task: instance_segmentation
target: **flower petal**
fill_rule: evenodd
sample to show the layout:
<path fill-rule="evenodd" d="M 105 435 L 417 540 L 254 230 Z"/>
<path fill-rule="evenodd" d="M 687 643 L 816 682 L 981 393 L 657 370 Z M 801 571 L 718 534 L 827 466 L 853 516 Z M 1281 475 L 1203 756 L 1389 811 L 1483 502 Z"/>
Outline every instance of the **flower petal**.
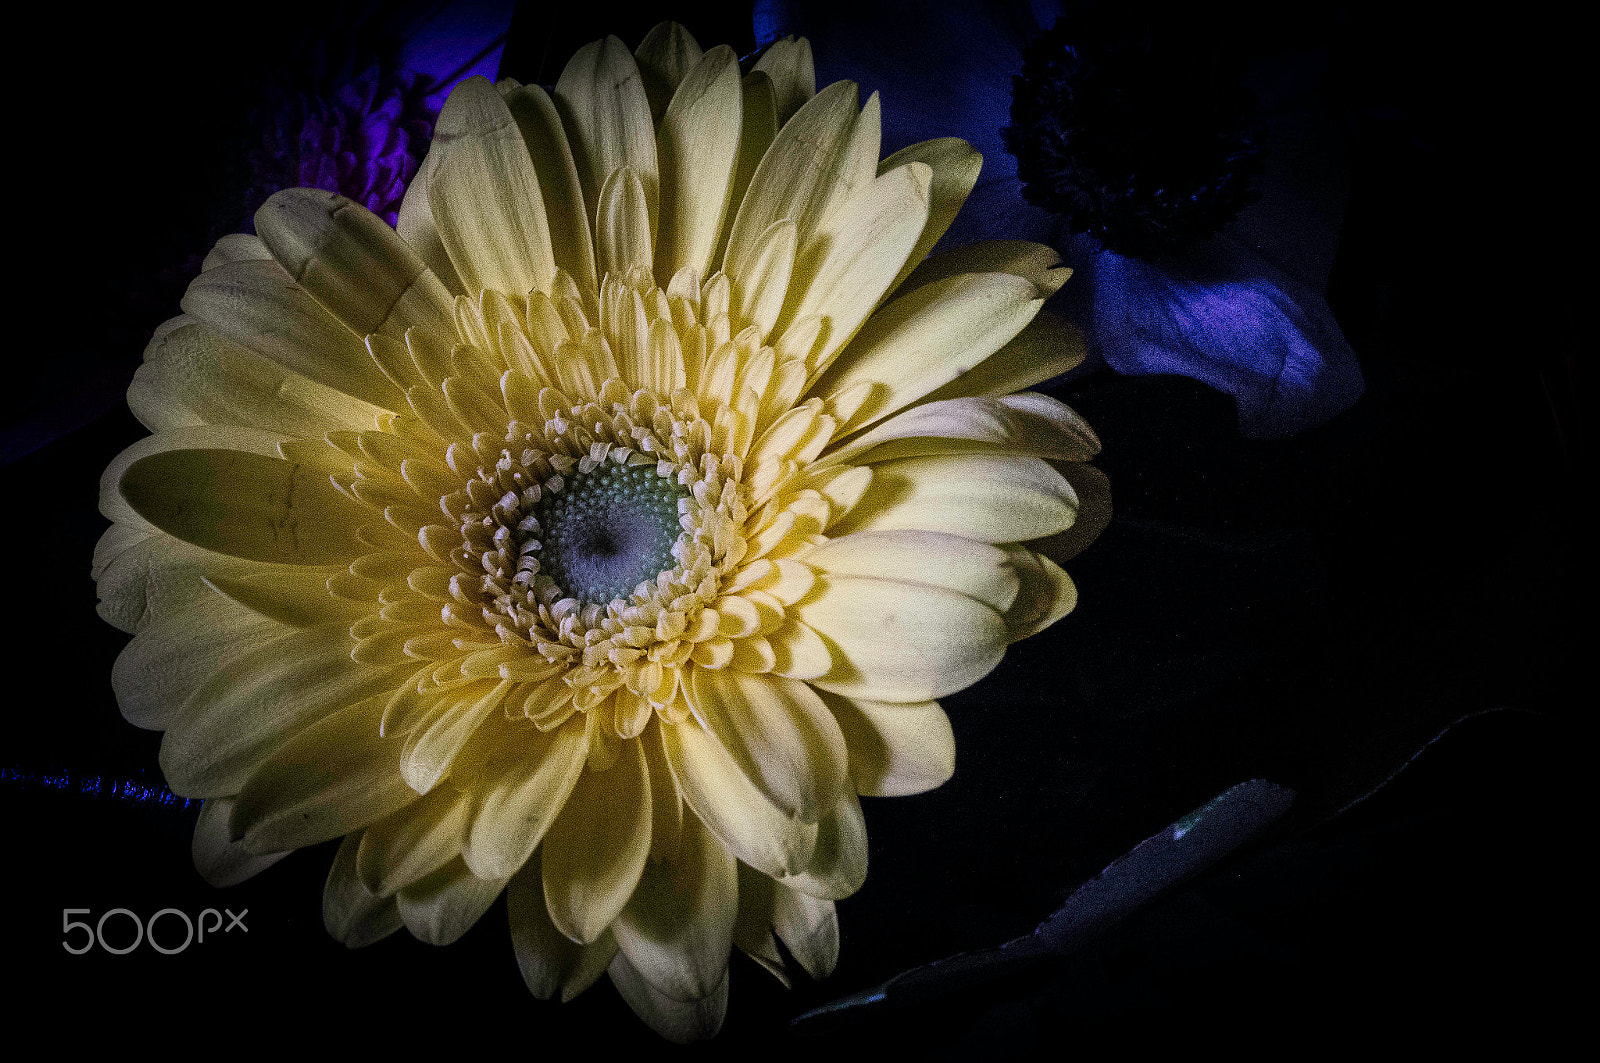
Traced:
<path fill-rule="evenodd" d="M 916 530 L 893 531 L 857 533 L 834 538 L 805 555 L 805 564 L 835 576 L 857 576 L 875 578 L 891 573 L 895 580 L 946 588 L 973 597 L 1003 615 L 1017 598 L 1019 583 L 1005 550 L 956 535 Z"/>
<path fill-rule="evenodd" d="M 448 333 L 453 327 L 453 304 L 450 292 L 427 268 L 412 248 L 392 229 L 371 212 L 340 195 L 314 188 L 289 188 L 273 194 L 255 215 L 257 233 L 292 279 L 358 336 L 380 332 L 399 338 L 412 326 Z"/>
<path fill-rule="evenodd" d="M 374 943 L 398 929 L 403 923 L 394 897 L 378 897 L 367 891 L 356 874 L 356 859 L 361 834 L 356 833 L 347 836 L 338 849 L 324 886 L 322 909 L 324 925 L 330 936 L 350 948 L 358 948 Z"/>
<path fill-rule="evenodd" d="M 1349 407 L 1363 393 L 1364 381 L 1355 356 L 1323 298 L 1226 234 L 1197 247 L 1177 263 L 1156 266 L 1107 252 L 1096 255 L 1093 267 L 1095 328 L 1103 356 L 1113 369 L 1128 374 L 1175 373 L 1192 377 L 1232 395 L 1237 401 L 1240 431 L 1250 438 L 1282 438 L 1322 423 Z"/>
<path fill-rule="evenodd" d="M 238 793 L 248 777 L 288 739 L 318 719 L 362 701 L 390 687 L 405 668 L 366 666 L 350 660 L 346 630 L 341 625 L 292 631 L 222 665 L 192 694 L 176 717 L 168 723 L 159 758 L 169 784 L 176 793 L 197 796 L 220 796 Z"/>
<path fill-rule="evenodd" d="M 547 219 L 554 262 L 557 267 L 566 271 L 585 290 L 598 286 L 591 232 L 591 213 L 586 209 L 575 160 L 555 105 L 543 88 L 536 85 L 523 85 L 508 94 L 505 100 L 534 164 Z"/>
<path fill-rule="evenodd" d="M 816 95 L 816 83 L 811 46 L 807 39 L 787 37 L 770 44 L 752 69 L 765 73 L 772 81 L 779 125 L 786 123 L 807 102 Z"/>
<path fill-rule="evenodd" d="M 152 433 L 195 425 L 235 425 L 300 437 L 317 438 L 331 431 L 372 429 L 383 409 L 316 382 L 226 338 L 197 320 L 185 318 L 182 323 L 151 341 L 128 389 L 128 403 L 135 415 Z"/>
<path fill-rule="evenodd" d="M 754 785 L 718 740 L 693 719 L 677 724 L 661 725 L 667 758 L 679 788 L 691 809 L 722 841 L 734 856 L 771 875 L 793 874 L 804 867 L 815 844 L 816 826 L 786 814 L 769 801 Z"/>
<path fill-rule="evenodd" d="M 506 879 L 487 880 L 475 877 L 459 859 L 404 889 L 396 895 L 401 919 L 415 937 L 430 944 L 445 945 L 453 943 L 475 924 L 493 903 L 505 886 Z"/>
<path fill-rule="evenodd" d="M 1016 542 L 1055 534 L 1073 525 L 1079 501 L 1067 481 L 1043 459 L 983 454 L 947 454 L 897 459 L 873 465 L 873 480 L 860 501 L 831 532 L 841 536 L 855 532 L 915 529 L 945 532 L 991 543 Z"/>
<path fill-rule="evenodd" d="M 654 122 L 659 123 L 666 112 L 675 92 L 686 76 L 702 60 L 702 48 L 686 28 L 675 22 L 661 22 L 648 32 L 634 53 Z"/>
<path fill-rule="evenodd" d="M 635 894 L 612 927 L 620 948 L 638 972 L 665 997 L 681 1001 L 700 1000 L 714 991 L 724 976 L 731 947 L 737 895 L 736 862 L 704 825 L 692 816 L 686 819 L 675 851 L 668 860 L 651 860 L 646 866 Z"/>
<path fill-rule="evenodd" d="M 387 896 L 425 877 L 461 855 L 463 840 L 471 812 L 471 797 L 452 787 L 441 787 L 420 798 L 413 792 L 410 803 L 363 830 L 356 863 L 358 875 L 363 885 L 372 893 Z"/>
<path fill-rule="evenodd" d="M 1087 357 L 1087 343 L 1080 329 L 1048 309 L 1044 309 L 1009 342 L 969 371 L 922 397 L 925 403 L 967 396 L 1003 396 L 1022 391 L 1077 367 Z"/>
<path fill-rule="evenodd" d="M 556 269 L 548 223 L 538 175 L 518 126 L 504 100 L 485 78 L 471 78 L 458 85 L 448 98 L 438 120 L 433 151 L 444 149 L 429 178 L 428 197 L 440 238 L 469 296 L 485 288 L 520 297 L 535 289 L 549 293 Z"/>
<path fill-rule="evenodd" d="M 1006 549 L 1013 567 L 1020 577 L 1021 590 L 1015 603 L 1004 614 L 1013 642 L 1037 633 L 1050 626 L 1073 609 L 1077 601 L 1076 588 L 1069 576 L 1050 558 L 1018 545 L 1009 545 Z"/>
<path fill-rule="evenodd" d="M 1054 466 L 1068 482 L 1078 500 L 1078 514 L 1072 526 L 1060 533 L 1028 543 L 1031 549 L 1059 564 L 1064 564 L 1092 542 L 1109 523 L 1112 513 L 1109 482 L 1105 474 L 1094 466 L 1073 462 L 1055 462 Z"/>
<path fill-rule="evenodd" d="M 774 927 L 778 935 L 793 956 L 813 979 L 822 979 L 831 974 L 837 963 L 839 948 L 839 929 L 835 906 L 832 900 L 816 898 L 780 883 L 775 883 Z"/>
<path fill-rule="evenodd" d="M 576 716 L 548 735 L 526 726 L 494 720 L 466 755 L 473 764 L 471 780 L 462 780 L 479 795 L 477 811 L 468 836 L 465 855 L 469 865 L 488 877 L 508 877 L 525 863 L 565 803 L 583 769 L 588 750 L 583 718 Z"/>
<path fill-rule="evenodd" d="M 545 836 L 541 846 L 544 894 L 552 923 L 566 936 L 585 945 L 596 941 L 622 910 L 639 882 L 651 844 L 651 792 L 641 743 L 624 741 L 616 761 L 605 771 L 585 770 Z"/>
<path fill-rule="evenodd" d="M 917 288 L 893 300 L 872 316 L 829 369 L 810 387 L 811 394 L 834 395 L 863 383 L 875 384 L 871 395 L 851 416 L 845 431 L 886 416 L 959 377 L 1009 342 L 1037 313 L 1044 300 L 1030 281 L 1005 273 L 966 273 Z"/>
<path fill-rule="evenodd" d="M 558 997 L 563 1002 L 568 1002 L 593 984 L 605 971 L 619 949 L 614 936 L 608 929 L 589 945 L 579 945 L 560 932 L 551 921 L 544 896 L 540 858 L 537 852 L 509 882 L 506 888 L 507 909 L 514 951 L 525 982 L 536 999 L 547 1000 Z"/>
<path fill-rule="evenodd" d="M 987 674 L 1002 658 L 1008 635 L 1000 615 L 993 609 L 961 593 L 921 584 L 851 576 L 830 576 L 821 581 L 813 598 L 798 607 L 800 618 L 835 646 L 835 669 L 811 682 L 818 687 L 851 696 L 894 701 L 925 701 L 965 688 Z"/>
<path fill-rule="evenodd" d="M 854 791 L 847 787 L 842 790 L 837 804 L 819 823 L 818 839 L 811 861 L 802 873 L 783 879 L 785 885 L 814 897 L 836 899 L 850 896 L 861 887 L 867 874 L 868 852 L 866 828 L 859 801 Z"/>
<path fill-rule="evenodd" d="M 131 464 L 121 477 L 120 492 L 130 507 L 151 524 L 185 542 L 231 556 L 255 561 L 313 565 L 352 560 L 363 550 L 354 530 L 373 519 L 372 511 L 340 494 L 319 472 L 299 463 L 226 449 L 174 450 L 152 454 Z"/>
<path fill-rule="evenodd" d="M 554 99 L 569 138 L 589 215 L 596 213 L 600 191 L 609 175 L 625 165 L 640 175 L 654 217 L 659 184 L 654 127 L 639 68 L 624 44 L 613 35 L 582 47 L 565 66 L 555 86 Z"/>
<path fill-rule="evenodd" d="M 746 674 L 726 669 L 694 668 L 691 675 L 693 710 L 756 786 L 783 811 L 812 824 L 836 803 L 845 778 L 846 754 L 843 736 L 817 693 L 804 682 L 775 676 Z"/>
<path fill-rule="evenodd" d="M 853 787 L 864 796 L 900 796 L 925 792 L 943 784 L 953 775 L 956 751 L 954 735 L 948 717 L 936 702 L 896 704 L 851 698 L 829 693 L 823 695 L 846 737 L 850 753 L 850 776 Z"/>
<path fill-rule="evenodd" d="M 403 397 L 372 361 L 360 337 L 349 330 L 304 289 L 274 260 L 245 260 L 221 265 L 200 275 L 190 283 L 181 304 L 184 311 L 220 335 L 318 383 L 384 409 L 403 408 Z"/>
<path fill-rule="evenodd" d="M 288 855 L 288 851 L 261 853 L 252 852 L 240 843 L 230 840 L 228 824 L 234 803 L 233 798 L 213 798 L 205 801 L 196 823 L 191 852 L 194 865 L 206 882 L 214 887 L 222 888 L 238 884 L 254 876 Z"/>
<path fill-rule="evenodd" d="M 340 710 L 302 730 L 251 772 L 238 793 L 230 822 L 232 834 L 253 851 L 264 852 L 308 846 L 358 830 L 416 800 L 416 794 L 398 777 L 399 741 L 379 737 L 379 724 L 389 693 L 385 692 Z"/>
<path fill-rule="evenodd" d="M 728 995 L 728 984 L 726 972 L 716 989 L 706 996 L 693 1002 L 677 1001 L 660 992 L 632 965 L 625 953 L 618 952 L 607 970 L 614 985 L 633 1011 L 659 1035 L 673 1043 L 686 1044 L 713 1037 L 721 1028 L 726 1011 Z"/>
<path fill-rule="evenodd" d="M 742 103 L 741 78 L 733 49 L 720 45 L 705 54 L 679 85 L 656 133 L 661 186 L 659 234 L 656 241 L 656 277 L 669 278 L 685 267 L 695 270 L 698 276 L 708 276 L 725 213 L 729 208 L 731 182 L 741 140 Z"/>

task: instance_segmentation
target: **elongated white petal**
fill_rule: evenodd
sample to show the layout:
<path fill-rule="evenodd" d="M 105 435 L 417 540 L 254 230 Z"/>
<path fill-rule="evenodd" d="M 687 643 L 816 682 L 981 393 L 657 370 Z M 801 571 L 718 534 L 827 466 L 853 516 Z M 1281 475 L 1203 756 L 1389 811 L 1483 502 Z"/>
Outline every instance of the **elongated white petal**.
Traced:
<path fill-rule="evenodd" d="M 603 974 L 617 952 L 616 938 L 608 931 L 589 944 L 580 945 L 559 931 L 550 918 L 545 899 L 538 853 L 510 880 L 506 888 L 507 908 L 513 946 L 520 970 L 531 993 L 538 999 L 569 1001 L 589 987 Z"/>
<path fill-rule="evenodd" d="M 752 69 L 767 74 L 773 84 L 779 124 L 785 123 L 816 94 L 816 83 L 812 53 L 809 41 L 805 38 L 786 37 L 771 43 Z"/>
<path fill-rule="evenodd" d="M 997 547 L 955 535 L 917 530 L 856 533 L 835 538 L 806 555 L 806 564 L 833 575 L 876 577 L 890 575 L 897 580 L 947 588 L 970 596 L 1003 614 L 1017 598 L 1019 582 L 1006 553 Z"/>
<path fill-rule="evenodd" d="M 798 606 L 799 617 L 834 645 L 837 664 L 812 684 L 850 696 L 893 701 L 922 701 L 960 690 L 986 675 L 1000 661 L 1009 635 L 997 611 L 961 593 L 922 584 L 849 576 L 825 577 L 813 599 Z"/>
<path fill-rule="evenodd" d="M 415 251 L 392 229 L 366 209 L 339 195 L 318 189 L 296 188 L 277 192 L 258 210 L 255 220 L 259 236 L 293 280 L 358 336 L 382 331 L 398 338 L 412 326 L 449 332 L 453 322 L 451 293 L 427 268 Z"/>
<path fill-rule="evenodd" d="M 937 702 L 895 704 L 824 693 L 824 697 L 846 737 L 849 752 L 851 785 L 863 796 L 899 796 L 925 792 L 943 784 L 953 775 L 956 751 L 954 737 L 949 719 Z"/>
<path fill-rule="evenodd" d="M 742 107 L 741 78 L 733 49 L 720 45 L 706 53 L 684 77 L 662 119 L 656 137 L 661 186 L 661 209 L 656 251 L 656 277 L 670 277 L 686 266 L 702 276 L 708 275 L 730 195 L 731 184 L 741 138 Z"/>
<path fill-rule="evenodd" d="M 487 880 L 474 876 L 460 860 L 456 860 L 421 880 L 403 889 L 396 895 L 400 916 L 408 930 L 421 941 L 436 945 L 447 945 L 457 940 L 472 927 L 498 896 L 505 885 L 505 879 Z"/>
<path fill-rule="evenodd" d="M 636 62 L 623 43 L 613 36 L 582 47 L 567 64 L 555 85 L 555 101 L 568 135 L 588 211 L 592 216 L 598 205 L 600 190 L 611 173 L 626 165 L 639 175 L 648 198 L 654 203 L 659 191 L 655 136 L 649 104 Z"/>
<path fill-rule="evenodd" d="M 660 122 L 681 82 L 700 61 L 704 53 L 695 38 L 680 24 L 673 22 L 662 22 L 653 27 L 641 42 L 634 55 L 649 104 L 653 121 Z"/>
<path fill-rule="evenodd" d="M 832 450 L 827 457 L 840 462 L 876 462 L 898 458 L 945 453 L 1000 453 L 1087 462 L 1099 451 L 1099 439 L 1085 421 L 1060 401 L 1034 392 L 993 398 L 975 397 L 943 400 L 912 407 Z"/>
<path fill-rule="evenodd" d="M 253 851 L 266 852 L 303 847 L 361 829 L 417 799 L 397 772 L 400 742 L 379 736 L 379 722 L 390 693 L 385 688 L 377 696 L 343 708 L 301 731 L 264 761 L 246 780 L 235 800 L 230 831 Z"/>
<path fill-rule="evenodd" d="M 649 862 L 639 882 L 636 893 L 613 927 L 619 947 L 645 979 L 665 996 L 680 1001 L 699 1000 L 713 992 L 725 973 L 736 912 L 737 880 L 734 862 L 715 836 L 693 817 L 686 819 L 679 845 L 670 860 Z"/>
<path fill-rule="evenodd" d="M 522 866 L 556 818 L 576 783 L 588 751 L 582 718 L 573 720 L 547 735 L 530 734 L 527 727 L 516 728 L 496 722 L 494 730 L 487 730 L 469 755 L 475 761 L 471 786 L 479 795 L 478 809 L 469 834 L 465 853 L 468 864 L 488 877 L 507 877 Z"/>
<path fill-rule="evenodd" d="M 538 175 L 540 195 L 545 208 L 554 263 L 585 289 L 598 286 L 590 221 L 592 215 L 586 207 L 572 150 L 555 105 L 542 87 L 524 84 L 505 96 L 505 103 L 517 125 Z"/>
<path fill-rule="evenodd" d="M 776 676 L 749 675 L 727 669 L 694 669 L 692 695 L 696 713 L 757 787 L 780 808 L 806 822 L 815 822 L 835 804 L 844 781 L 846 758 L 843 736 L 817 693 L 805 683 Z"/>
<path fill-rule="evenodd" d="M 983 454 L 949 454 L 898 459 L 873 465 L 873 480 L 865 494 L 834 532 L 843 535 L 858 531 L 916 529 L 945 532 L 996 544 L 1044 537 L 1067 529 L 1074 520 L 1079 500 L 1066 480 L 1042 459 Z"/>
<path fill-rule="evenodd" d="M 363 830 L 357 858 L 357 872 L 364 886 L 375 894 L 390 895 L 432 873 L 460 856 L 465 829 L 470 815 L 471 798 L 452 787 L 444 787 L 418 799 L 413 792 L 412 803 Z"/>
<path fill-rule="evenodd" d="M 228 825 L 234 803 L 232 798 L 213 798 L 204 802 L 194 831 L 191 853 L 195 868 L 210 885 L 220 888 L 235 885 L 250 878 L 276 863 L 288 854 L 288 850 L 264 853 L 252 852 L 239 842 L 231 840 Z"/>
<path fill-rule="evenodd" d="M 626 742 L 617 759 L 606 771 L 584 771 L 542 842 L 543 892 L 552 922 L 566 936 L 585 945 L 596 941 L 622 910 L 638 884 L 651 843 L 651 792 L 641 745 L 637 742 Z"/>
<path fill-rule="evenodd" d="M 680 790 L 691 809 L 713 831 L 733 855 L 770 875 L 795 874 L 805 866 L 815 842 L 816 826 L 787 815 L 760 792 L 716 738 L 693 720 L 661 727 L 667 757 Z"/>
<path fill-rule="evenodd" d="M 322 909 L 324 925 L 330 936 L 350 948 L 364 947 L 388 936 L 403 925 L 395 898 L 374 896 L 361 884 L 356 873 L 356 858 L 361 834 L 355 833 L 346 837 L 337 851 L 324 886 Z"/>
<path fill-rule="evenodd" d="M 539 179 L 517 123 L 505 102 L 485 78 L 473 78 L 461 83 L 449 96 L 437 122 L 436 141 L 446 146 L 429 179 L 428 196 L 440 238 L 469 295 L 485 288 L 520 296 L 532 289 L 549 292 L 556 267 Z"/>
<path fill-rule="evenodd" d="M 861 887 L 867 875 L 868 855 L 866 827 L 859 801 L 854 791 L 846 787 L 841 793 L 837 804 L 819 823 L 818 839 L 811 861 L 802 873 L 783 879 L 785 885 L 814 897 L 838 900 L 850 896 Z"/>
<path fill-rule="evenodd" d="M 321 474 L 298 463 L 232 450 L 169 450 L 134 461 L 121 476 L 120 491 L 129 506 L 151 524 L 181 540 L 234 557 L 257 561 L 313 565 L 352 560 L 361 549 L 354 530 L 372 517 L 371 511 L 338 493 Z"/>
<path fill-rule="evenodd" d="M 966 396 L 1005 396 L 1034 386 L 1077 367 L 1087 357 L 1087 346 L 1081 330 L 1060 316 L 1045 308 L 1010 341 L 967 373 L 923 396 L 924 403 Z"/>
<path fill-rule="evenodd" d="M 688 1044 L 715 1036 L 720 1029 L 726 1012 L 728 996 L 727 974 L 708 996 L 689 1002 L 675 1000 L 654 987 L 629 960 L 625 953 L 617 952 L 608 969 L 611 980 L 630 1008 L 660 1036 L 675 1043 Z"/>

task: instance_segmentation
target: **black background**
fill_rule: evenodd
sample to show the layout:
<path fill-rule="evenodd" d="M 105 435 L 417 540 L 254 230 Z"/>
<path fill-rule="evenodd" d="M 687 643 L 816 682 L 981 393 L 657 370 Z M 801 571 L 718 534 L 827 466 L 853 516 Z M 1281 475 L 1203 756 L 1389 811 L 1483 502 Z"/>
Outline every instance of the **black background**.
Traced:
<path fill-rule="evenodd" d="M 1396 1044 L 1508 1037 L 1533 1049 L 1575 1013 L 1578 984 L 1566 972 L 1589 952 L 1579 908 L 1577 802 L 1590 773 L 1574 694 L 1592 536 L 1576 519 L 1580 483 L 1592 483 L 1587 276 L 1573 259 L 1592 244 L 1575 167 L 1575 34 L 1533 9 L 1468 23 L 1453 6 L 1349 5 L 1302 16 L 1294 31 L 1320 33 L 1354 148 L 1353 185 L 1328 297 L 1362 363 L 1368 394 L 1348 413 L 1289 441 L 1241 440 L 1230 400 L 1188 380 L 1089 373 L 1053 390 L 1099 430 L 1118 516 L 1072 568 L 1082 604 L 1048 634 L 1018 645 L 991 678 L 946 702 L 958 736 L 957 776 L 934 794 L 866 803 L 873 870 L 860 894 L 839 904 L 843 953 L 834 977 L 788 990 L 736 955 L 727 1027 L 701 1054 L 898 1053 L 959 1058 L 1205 1043 L 1299 1055 L 1343 1037 Z M 105 522 L 94 511 L 100 470 L 142 431 L 119 399 L 151 329 L 168 315 L 243 183 L 250 95 L 315 15 L 291 3 L 249 14 L 203 9 L 48 16 L 22 58 L 11 141 L 13 272 L 5 413 L 6 700 L 0 790 L 13 1018 L 73 1046 L 102 1038 L 285 1053 L 346 1040 L 385 1052 L 447 1040 L 464 1054 L 600 1048 L 675 1054 L 635 1021 L 605 981 L 566 1007 L 533 1001 L 519 981 L 500 903 L 457 945 L 437 950 L 401 934 L 356 953 L 325 937 L 318 904 L 331 846 L 296 855 L 226 893 L 207 888 L 189 866 L 190 809 L 82 793 L 93 777 L 158 787 L 157 736 L 120 719 L 108 678 L 125 636 L 96 619 L 88 559 Z M 1231 784 L 1257 776 L 1296 788 L 1302 798 L 1273 835 L 1082 954 L 988 987 L 803 1038 L 787 1031 L 790 1017 L 919 963 L 1023 934 L 1107 861 Z M 653 22 L 676 13 L 703 41 L 754 45 L 739 4 L 532 10 L 522 5 L 504 72 L 550 82 L 575 46 L 611 30 L 633 44 Z M 61 909 L 246 909 L 248 927 L 180 954 L 69 955 L 61 948 Z M 1399 778 L 1341 815 L 1385 779 L 1426 746 Z"/>

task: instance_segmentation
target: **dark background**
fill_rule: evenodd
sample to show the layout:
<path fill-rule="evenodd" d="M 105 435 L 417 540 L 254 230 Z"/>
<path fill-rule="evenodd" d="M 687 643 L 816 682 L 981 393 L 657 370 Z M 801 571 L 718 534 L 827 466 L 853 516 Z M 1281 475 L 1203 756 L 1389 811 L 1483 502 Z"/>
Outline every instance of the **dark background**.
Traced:
<path fill-rule="evenodd" d="M 706 1055 L 899 1052 L 921 1059 L 1209 1043 L 1299 1055 L 1341 1037 L 1399 1045 L 1513 1038 L 1526 1050 L 1555 1035 L 1578 1007 L 1568 965 L 1588 956 L 1576 859 L 1579 791 L 1590 775 L 1574 694 L 1589 566 L 1579 563 L 1578 485 L 1593 482 L 1588 328 L 1588 191 L 1576 178 L 1576 34 L 1532 7 L 1467 23 L 1456 7 L 1351 4 L 1282 19 L 1262 7 L 1263 48 L 1286 35 L 1328 50 L 1328 90 L 1346 118 L 1354 177 L 1328 297 L 1362 363 L 1368 392 L 1350 412 L 1288 441 L 1240 439 L 1230 399 L 1188 380 L 1090 372 L 1053 389 L 1099 431 L 1118 516 L 1071 570 L 1082 594 L 1078 611 L 1044 635 L 1018 645 L 991 678 L 946 702 L 958 736 L 957 776 L 931 795 L 866 802 L 873 870 L 860 894 L 839 904 L 843 952 L 834 977 L 786 990 L 736 954 L 728 1022 Z M 292 1051 L 351 1038 L 381 1052 L 450 1038 L 461 1053 L 607 1048 L 676 1054 L 633 1018 L 605 981 L 566 1007 L 533 1001 L 518 978 L 500 903 L 457 945 L 437 950 L 400 934 L 357 953 L 325 937 L 318 907 L 331 845 L 295 855 L 232 891 L 211 891 L 189 866 L 195 807 L 111 794 L 130 785 L 159 791 L 158 734 L 135 730 L 118 715 L 108 675 L 126 636 L 96 619 L 88 559 L 105 523 L 94 510 L 100 470 L 143 431 L 120 402 L 150 330 L 168 315 L 243 187 L 251 95 L 316 16 L 295 3 L 247 15 L 204 9 L 46 16 L 24 56 L 11 140 L 13 281 L 4 428 L 7 707 L 0 759 L 12 1016 L 75 1045 L 103 1037 Z M 1231 784 L 1258 776 L 1300 792 L 1289 818 L 1259 843 L 1082 954 L 934 1004 L 884 1013 L 807 1040 L 786 1030 L 793 1015 L 927 961 L 1023 934 L 1106 862 Z M 550 83 L 573 48 L 609 30 L 633 44 L 660 17 L 678 16 L 705 42 L 755 43 L 741 5 L 522 6 L 507 49 L 505 72 Z M 245 908 L 248 927 L 174 956 L 64 953 L 60 910 Z"/>

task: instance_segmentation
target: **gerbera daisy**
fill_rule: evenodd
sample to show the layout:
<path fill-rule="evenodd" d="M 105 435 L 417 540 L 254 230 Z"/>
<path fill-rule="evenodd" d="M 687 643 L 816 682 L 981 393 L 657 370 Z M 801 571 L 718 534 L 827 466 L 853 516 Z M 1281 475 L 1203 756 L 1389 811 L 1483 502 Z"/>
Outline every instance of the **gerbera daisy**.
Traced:
<path fill-rule="evenodd" d="M 662 24 L 632 54 L 614 37 L 581 49 L 553 88 L 469 79 L 452 92 L 394 228 L 337 194 L 301 188 L 277 193 L 256 216 L 257 236 L 225 237 L 148 349 L 128 402 L 154 434 L 126 450 L 103 476 L 102 511 L 115 522 L 96 552 L 102 616 L 134 634 L 112 677 L 125 716 L 164 732 L 161 765 L 174 792 L 206 799 L 194 842 L 197 866 L 215 882 L 239 881 L 292 849 L 343 836 L 323 897 L 327 929 L 352 946 L 406 927 L 425 942 L 454 941 L 505 891 L 516 955 L 535 994 L 571 998 L 606 972 L 636 1012 L 669 1038 L 707 1037 L 721 1025 L 732 945 L 785 977 L 773 931 L 812 976 L 831 970 L 839 942 L 833 904 L 864 881 L 867 848 L 859 795 L 909 794 L 939 785 L 953 771 L 952 731 L 936 700 L 985 676 L 1012 642 L 1045 628 L 1074 606 L 1074 587 L 1057 563 L 1093 537 L 1107 515 L 1093 432 L 1061 402 L 1019 391 L 1075 365 L 1083 349 L 1075 331 L 1038 310 L 1068 276 L 1048 247 L 989 243 L 927 257 L 974 184 L 980 159 L 962 140 L 931 140 L 879 160 L 879 105 L 845 81 L 816 92 L 807 41 L 779 41 L 744 75 L 731 48 L 702 49 L 681 27 Z"/>

